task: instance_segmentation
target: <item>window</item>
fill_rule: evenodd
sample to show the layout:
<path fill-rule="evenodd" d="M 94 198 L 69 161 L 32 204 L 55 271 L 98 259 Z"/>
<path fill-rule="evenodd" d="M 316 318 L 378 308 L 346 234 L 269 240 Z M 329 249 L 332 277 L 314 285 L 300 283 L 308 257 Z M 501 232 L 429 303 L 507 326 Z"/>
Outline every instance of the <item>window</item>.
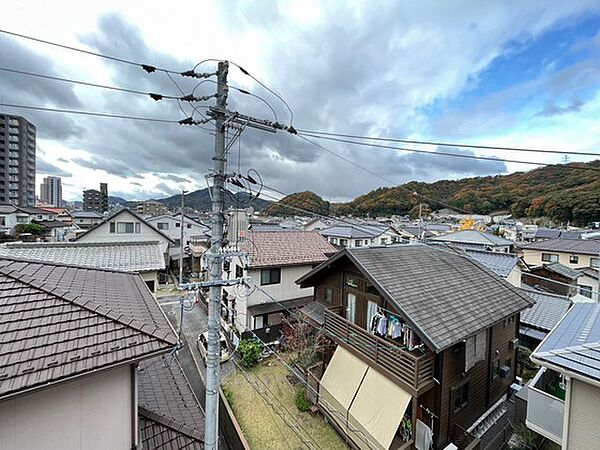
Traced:
<path fill-rule="evenodd" d="M 492 378 L 493 380 L 498 378 L 500 374 L 501 361 L 499 360 L 497 360 L 493 362 L 492 371 Z"/>
<path fill-rule="evenodd" d="M 576 255 L 570 255 L 569 259 L 569 263 L 573 264 L 577 264 L 578 262 L 578 256 Z"/>
<path fill-rule="evenodd" d="M 325 288 L 324 291 L 324 302 L 328 304 L 332 304 L 333 302 L 333 289 L 331 288 Z"/>
<path fill-rule="evenodd" d="M 162 230 L 168 230 L 169 228 L 169 223 L 167 222 L 158 222 L 157 225 L 157 229 Z"/>
<path fill-rule="evenodd" d="M 338 241 L 337 238 L 330 238 L 330 243 L 336 245 L 337 245 Z"/>
<path fill-rule="evenodd" d="M 584 296 L 588 298 L 592 298 L 592 286 L 584 285 L 579 285 L 579 293 Z"/>
<path fill-rule="evenodd" d="M 236 265 L 235 273 L 235 277 L 238 278 L 244 277 L 243 276 L 243 267 L 238 265 Z"/>
<path fill-rule="evenodd" d="M 600 258 L 592 258 L 594 257 L 590 258 L 590 266 L 594 268 L 599 268 L 600 266 Z"/>
<path fill-rule="evenodd" d="M 115 222 L 110 222 L 110 231 L 108 232 L 112 233 L 115 233 Z M 80 219 L 80 222 L 83 223 L 84 221 L 84 219 Z"/>
<path fill-rule="evenodd" d="M 181 227 L 181 223 L 180 222 L 176 222 L 175 225 L 176 228 L 180 228 Z"/>
<path fill-rule="evenodd" d="M 368 300 L 367 305 L 367 325 L 368 329 L 371 329 L 371 322 L 374 316 L 377 314 L 378 304 L 375 302 Z"/>
<path fill-rule="evenodd" d="M 456 413 L 460 411 L 466 407 L 468 403 L 469 383 L 465 381 L 465 383 L 454 389 L 453 401 L 453 405 L 454 413 Z"/>
<path fill-rule="evenodd" d="M 263 328 L 264 324 L 264 320 L 263 316 L 255 316 L 254 319 L 254 329 L 259 329 Z"/>
<path fill-rule="evenodd" d="M 542 253 L 541 258 L 543 262 L 558 262 L 559 258 L 559 256 L 558 254 L 546 253 Z"/>
<path fill-rule="evenodd" d="M 345 282 L 347 286 L 354 288 L 358 288 L 358 280 L 356 277 L 350 276 L 346 276 L 346 278 Z"/>
<path fill-rule="evenodd" d="M 342 239 L 341 237 L 340 241 L 340 245 L 344 247 L 346 247 L 348 242 L 347 239 Z"/>
<path fill-rule="evenodd" d="M 271 269 L 261 269 L 261 285 L 265 285 L 276 284 L 280 283 L 281 279 L 281 268 L 275 268 Z"/>
<path fill-rule="evenodd" d="M 354 323 L 355 323 L 356 319 L 356 295 L 352 293 L 348 293 L 347 295 L 346 314 L 346 318 L 349 322 Z"/>
<path fill-rule="evenodd" d="M 381 238 L 381 243 L 382 245 L 386 245 L 387 243 L 387 238 Z"/>
<path fill-rule="evenodd" d="M 135 225 L 135 233 L 138 234 L 141 232 L 141 224 L 138 222 L 136 222 Z"/>
<path fill-rule="evenodd" d="M 134 233 L 134 223 L 132 222 L 117 222 L 116 225 L 116 232 L 119 234 L 127 234 Z"/>
<path fill-rule="evenodd" d="M 356 240 L 355 242 L 355 246 L 357 247 L 361 247 L 363 245 L 363 241 L 361 240 Z"/>
<path fill-rule="evenodd" d="M 191 224 L 187 224 L 186 227 L 187 229 L 191 229 L 192 227 L 192 225 Z"/>

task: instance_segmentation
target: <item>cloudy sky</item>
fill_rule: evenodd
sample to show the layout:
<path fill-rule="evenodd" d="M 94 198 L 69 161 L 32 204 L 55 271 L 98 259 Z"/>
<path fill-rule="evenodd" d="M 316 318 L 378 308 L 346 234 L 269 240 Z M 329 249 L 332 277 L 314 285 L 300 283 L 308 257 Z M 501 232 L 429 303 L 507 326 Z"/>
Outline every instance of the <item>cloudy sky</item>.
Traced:
<path fill-rule="evenodd" d="M 3 2 L 0 28 L 140 62 L 183 71 L 210 57 L 235 61 L 282 95 L 292 108 L 296 128 L 356 134 L 497 145 L 600 152 L 600 4 L 597 0 L 485 2 L 475 1 L 326 1 L 241 1 L 219 2 L 29 1 Z M 45 175 L 61 175 L 65 200 L 79 200 L 82 190 L 108 181 L 110 194 L 132 199 L 155 198 L 206 186 L 205 176 L 211 167 L 212 139 L 209 130 L 168 124 L 28 111 L 0 106 L 2 112 L 21 114 L 36 124 L 38 132 L 38 184 Z M 231 151 L 230 164 L 236 170 L 256 169 L 267 184 L 289 193 L 309 189 L 331 200 L 347 199 L 388 183 L 353 166 L 294 136 L 246 130 Z M 0 34 L 0 67 L 9 68 L 163 94 L 178 95 L 178 89 L 164 73 L 147 74 L 139 68 Z M 193 107 L 170 100 L 155 102 L 147 97 L 0 72 L 0 102 L 178 120 L 191 114 Z M 529 165 L 434 156 L 321 141 L 324 146 L 395 183 L 504 173 L 532 169 Z M 280 121 L 289 122 L 291 118 L 282 103 L 232 66 L 229 82 L 260 95 L 272 105 Z M 230 108 L 270 120 L 274 114 L 260 101 L 231 90 Z M 485 150 L 474 154 L 548 163 L 561 162 L 561 156 Z M 197 84 L 178 75 L 173 79 L 188 94 Z M 215 84 L 205 83 L 194 89 L 196 94 L 213 94 Z M 205 62 L 198 70 L 214 71 L 214 62 Z M 570 161 L 593 160 L 571 155 Z M 194 116 L 199 118 L 205 107 L 199 106 Z M 418 147 L 434 152 L 436 147 Z M 474 151 L 452 149 L 469 154 Z"/>

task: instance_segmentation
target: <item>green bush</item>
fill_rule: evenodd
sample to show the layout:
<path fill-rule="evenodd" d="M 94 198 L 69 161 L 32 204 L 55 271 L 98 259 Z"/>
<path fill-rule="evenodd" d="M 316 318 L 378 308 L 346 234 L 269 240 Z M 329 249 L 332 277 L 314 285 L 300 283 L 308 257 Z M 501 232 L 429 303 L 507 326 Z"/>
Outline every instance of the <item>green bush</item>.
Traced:
<path fill-rule="evenodd" d="M 36 236 L 42 235 L 44 230 L 42 226 L 37 224 L 17 224 L 13 229 L 13 235 L 18 236 L 24 233 L 29 233 Z"/>
<path fill-rule="evenodd" d="M 535 363 L 532 362 L 530 358 L 532 352 L 528 348 L 523 346 L 519 346 L 517 352 L 517 361 L 518 375 L 522 377 L 524 382 L 525 382 L 534 377 L 536 373 L 538 368 Z"/>
<path fill-rule="evenodd" d="M 310 402 L 306 399 L 304 392 L 304 388 L 300 387 L 296 390 L 295 399 L 295 404 L 299 411 L 304 412 L 310 410 L 311 406 L 312 406 Z"/>
<path fill-rule="evenodd" d="M 255 366 L 258 362 L 260 358 L 262 351 L 262 344 L 258 340 L 252 339 L 245 339 L 239 342 L 238 351 L 240 355 L 240 363 L 243 367 L 247 368 L 251 368 Z"/>

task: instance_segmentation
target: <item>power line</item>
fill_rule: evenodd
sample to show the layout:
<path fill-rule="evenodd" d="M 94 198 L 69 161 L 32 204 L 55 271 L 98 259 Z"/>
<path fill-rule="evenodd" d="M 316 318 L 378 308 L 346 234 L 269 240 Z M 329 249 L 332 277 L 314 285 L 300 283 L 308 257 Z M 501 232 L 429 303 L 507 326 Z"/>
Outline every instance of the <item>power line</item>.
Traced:
<path fill-rule="evenodd" d="M 554 150 L 550 149 L 530 148 L 522 147 L 500 146 L 473 144 L 455 143 L 432 141 L 403 139 L 397 138 L 390 138 L 374 136 L 369 136 L 339 133 L 297 129 L 298 133 L 304 133 L 314 135 L 328 136 L 376 141 L 393 142 L 415 144 L 432 145 L 444 147 L 456 147 L 477 149 L 490 150 L 499 150 L 521 152 L 551 153 L 565 155 L 594 156 L 600 156 L 598 153 Z"/>
<path fill-rule="evenodd" d="M 124 119 L 162 123 L 183 124 L 181 121 L 167 119 L 143 117 L 110 113 L 96 112 L 73 110 L 54 108 L 40 107 L 27 105 L 23 105 L 4 103 L 0 103 L 0 106 L 6 107 L 23 109 L 50 112 L 80 115 L 99 117 L 115 118 Z"/>
<path fill-rule="evenodd" d="M 36 73 L 4 67 L 0 67 L 0 71 L 24 75 L 69 83 L 86 86 L 99 88 L 135 94 L 149 96 L 156 101 L 164 99 L 173 99 L 186 101 L 185 94 L 182 93 L 182 97 L 170 95 L 165 95 L 156 93 L 140 91 L 127 88 L 118 87 L 100 84 L 65 78 Z M 203 96 L 200 101 L 207 100 L 213 96 Z"/>
<path fill-rule="evenodd" d="M 172 73 L 181 74 L 181 71 L 174 70 L 151 65 L 133 61 L 109 55 L 107 55 L 92 51 L 61 44 L 38 38 L 31 36 L 9 31 L 7 30 L 0 29 L 0 33 L 9 35 L 53 46 L 102 58 L 126 64 L 140 67 L 149 73 L 157 71 Z"/>
<path fill-rule="evenodd" d="M 457 158 L 492 161 L 541 166 L 552 166 L 553 164 L 539 162 L 515 160 L 502 158 L 490 157 L 473 155 L 459 154 L 443 152 L 435 152 L 424 150 L 404 147 L 400 147 L 381 144 L 377 144 L 364 142 L 353 140 L 304 133 L 302 134 L 298 134 L 299 137 L 304 137 L 309 136 L 313 138 L 321 139 L 355 145 L 367 147 L 381 148 L 390 149 L 398 151 L 409 152 L 423 154 L 434 156 L 452 157 Z M 584 166 L 566 165 L 565 169 L 586 170 L 600 172 L 600 168 Z M 591 154 L 595 156 L 600 156 L 596 154 Z"/>

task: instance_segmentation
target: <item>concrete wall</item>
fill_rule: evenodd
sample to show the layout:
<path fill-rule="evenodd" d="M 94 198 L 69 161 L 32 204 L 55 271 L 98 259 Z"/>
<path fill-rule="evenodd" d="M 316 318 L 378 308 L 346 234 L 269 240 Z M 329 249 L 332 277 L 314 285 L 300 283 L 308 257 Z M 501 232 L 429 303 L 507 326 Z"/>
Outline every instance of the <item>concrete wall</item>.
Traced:
<path fill-rule="evenodd" d="M 539 266 L 548 262 L 542 262 L 542 253 L 559 254 L 559 258 L 558 262 L 567 267 L 575 268 L 586 267 L 591 267 L 591 258 L 600 258 L 600 255 L 588 255 L 573 253 L 564 253 L 553 251 L 547 251 L 527 249 L 523 249 L 523 258 L 526 263 L 531 266 Z M 571 255 L 578 255 L 578 263 L 570 263 L 569 259 Z"/>
<path fill-rule="evenodd" d="M 0 402 L 0 450 L 40 449 L 49 450 L 81 450 L 130 449 L 135 443 L 134 429 L 137 425 L 137 407 L 134 400 L 134 386 L 131 366 L 126 366 L 46 389 Z"/>
<path fill-rule="evenodd" d="M 109 221 L 102 224 L 96 228 L 78 238 L 78 242 L 108 242 L 141 241 L 157 241 L 161 242 L 161 248 L 165 253 L 169 244 L 169 240 L 152 227 L 141 221 L 126 210 Z M 131 222 L 140 224 L 140 233 L 110 233 L 110 222 Z"/>

